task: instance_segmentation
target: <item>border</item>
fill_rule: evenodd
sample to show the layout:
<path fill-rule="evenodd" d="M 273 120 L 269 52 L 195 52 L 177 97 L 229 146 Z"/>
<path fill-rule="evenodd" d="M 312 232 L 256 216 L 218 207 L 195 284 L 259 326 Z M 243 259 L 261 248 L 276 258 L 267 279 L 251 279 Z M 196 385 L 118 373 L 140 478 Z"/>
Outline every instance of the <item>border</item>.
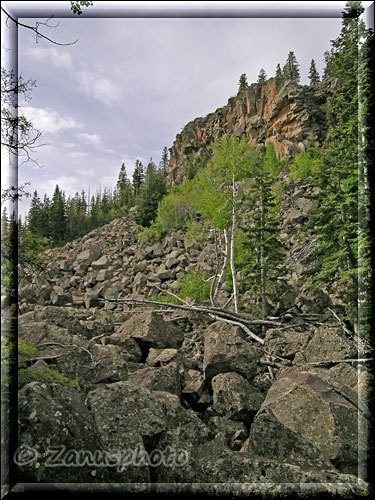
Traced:
<path fill-rule="evenodd" d="M 95 9 L 84 10 L 84 18 L 219 18 L 341 18 L 342 10 L 346 2 L 305 1 L 299 2 L 271 1 L 266 8 L 263 1 L 249 2 L 212 1 L 208 2 L 193 1 L 175 2 L 153 2 L 145 0 L 137 1 L 131 0 L 120 2 L 95 2 Z M 1 477 L 1 497 L 13 493 L 65 494 L 77 493 L 208 493 L 212 495 L 225 494 L 236 494 L 240 496 L 269 495 L 316 495 L 327 491 L 327 483 L 280 483 L 276 484 L 266 483 L 17 483 L 13 484 L 12 478 L 17 476 L 15 464 L 10 460 L 14 453 L 10 452 L 2 464 Z M 51 8 L 53 8 L 53 17 L 64 18 L 78 18 L 67 9 L 66 2 L 50 2 L 52 6 L 46 6 L 47 2 L 38 1 L 31 7 L 29 2 L 11 1 L 2 3 L 15 19 L 24 18 L 44 18 L 51 17 Z M 368 484 L 359 479 L 357 483 L 331 483 L 335 490 L 334 494 L 338 495 L 368 494 Z M 18 75 L 18 44 L 17 29 L 13 27 L 7 40 L 11 48 L 10 67 Z M 15 450 L 18 443 L 11 417 L 9 421 L 9 450 Z M 12 158 L 9 165 L 15 167 L 14 175 L 9 177 L 12 185 L 18 186 L 18 158 Z M 374 3 L 366 2 L 364 15 L 367 22 L 373 19 Z M 360 462 L 360 458 L 365 459 L 368 455 L 368 449 L 362 451 L 362 457 L 358 457 L 358 465 L 363 475 L 367 476 L 366 464 Z M 17 415 L 17 393 L 11 395 L 11 408 Z M 359 418 L 359 440 L 361 431 L 368 438 L 369 428 L 360 429 L 361 422 Z M 359 393 L 359 398 L 367 400 L 369 395 Z M 3 463 L 9 467 L 4 477 Z M 10 336 L 15 334 L 10 324 Z M 2 417 L 1 428 L 6 432 Z"/>

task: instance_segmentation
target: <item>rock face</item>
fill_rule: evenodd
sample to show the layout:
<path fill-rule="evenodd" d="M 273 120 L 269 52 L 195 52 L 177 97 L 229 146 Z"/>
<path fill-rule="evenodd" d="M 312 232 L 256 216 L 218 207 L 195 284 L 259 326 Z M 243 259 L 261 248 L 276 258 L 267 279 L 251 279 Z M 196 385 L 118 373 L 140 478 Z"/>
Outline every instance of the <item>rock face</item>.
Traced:
<path fill-rule="evenodd" d="M 316 88 L 299 86 L 288 81 L 283 84 L 278 84 L 275 78 L 271 78 L 261 85 L 253 84 L 246 90 L 240 91 L 235 97 L 231 97 L 226 105 L 205 117 L 189 122 L 177 136 L 170 150 L 170 159 L 168 171 L 168 180 L 170 185 L 177 184 L 181 182 L 186 174 L 185 168 L 189 157 L 198 160 L 204 158 L 205 154 L 209 153 L 211 143 L 225 134 L 233 134 L 240 137 L 244 134 L 249 139 L 249 143 L 254 146 L 263 143 L 273 142 L 278 159 L 288 156 L 293 156 L 297 153 L 305 150 L 310 141 L 318 143 L 324 138 L 325 130 L 324 104 L 322 96 Z M 311 209 L 310 205 L 302 202 L 304 211 Z"/>

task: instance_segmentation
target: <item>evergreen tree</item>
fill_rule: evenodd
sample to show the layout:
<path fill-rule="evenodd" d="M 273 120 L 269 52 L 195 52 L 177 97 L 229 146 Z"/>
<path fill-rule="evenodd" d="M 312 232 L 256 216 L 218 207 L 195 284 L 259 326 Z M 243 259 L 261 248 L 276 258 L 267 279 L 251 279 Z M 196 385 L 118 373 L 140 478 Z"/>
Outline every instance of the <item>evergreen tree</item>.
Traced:
<path fill-rule="evenodd" d="M 144 168 L 141 162 L 137 158 L 133 174 L 132 181 L 134 195 L 136 198 L 139 194 L 144 182 Z"/>
<path fill-rule="evenodd" d="M 51 234 L 54 244 L 61 245 L 65 240 L 66 235 L 67 231 L 67 220 L 66 209 L 65 194 L 60 190 L 58 185 L 56 185 L 52 199 L 52 202 L 50 208 L 50 222 Z"/>
<path fill-rule="evenodd" d="M 278 65 L 277 63 L 276 72 L 275 76 L 277 81 L 280 82 L 283 80 L 283 74 L 279 63 Z"/>
<path fill-rule="evenodd" d="M 263 320 L 267 315 L 267 295 L 276 283 L 276 279 L 282 267 L 284 252 L 280 237 L 280 205 L 275 188 L 275 181 L 278 175 L 278 160 L 272 143 L 268 143 L 265 153 L 253 165 L 251 175 L 255 182 L 250 189 L 248 201 L 248 211 L 251 215 L 251 224 L 241 227 L 245 234 L 245 263 L 243 272 L 247 290 L 251 291 L 255 297 L 259 297 L 261 305 L 261 311 Z"/>
<path fill-rule="evenodd" d="M 8 214 L 7 209 L 5 205 L 2 212 L 1 221 L 1 234 L 7 234 L 9 227 L 9 225 Z"/>
<path fill-rule="evenodd" d="M 325 80 L 329 75 L 329 67 L 331 55 L 331 52 L 328 50 L 324 52 L 324 59 L 325 67 L 324 65 L 323 75 L 322 79 Z"/>
<path fill-rule="evenodd" d="M 290 80 L 294 83 L 298 83 L 300 82 L 300 78 L 299 65 L 297 61 L 296 57 L 293 51 L 290 51 L 288 55 L 286 63 L 283 68 L 283 75 L 286 80 Z"/>
<path fill-rule="evenodd" d="M 259 85 L 263 85 L 266 81 L 267 76 L 265 71 L 262 67 L 259 73 L 258 78 L 257 84 L 258 83 Z"/>
<path fill-rule="evenodd" d="M 163 171 L 166 176 L 167 173 L 169 160 L 168 155 L 168 148 L 165 146 L 163 149 L 161 161 L 159 167 L 159 169 Z"/>
<path fill-rule="evenodd" d="M 126 169 L 124 163 L 122 163 L 116 186 L 115 196 L 116 200 L 116 206 L 120 209 L 126 210 L 131 206 L 132 190 L 130 182 L 127 176 Z"/>
<path fill-rule="evenodd" d="M 44 236 L 45 231 L 44 226 L 45 222 L 43 214 L 43 209 L 41 201 L 36 190 L 35 190 L 31 201 L 30 208 L 28 214 L 28 228 L 30 232 L 37 236 Z"/>
<path fill-rule="evenodd" d="M 154 163 L 151 158 L 149 163 L 147 166 L 144 185 L 140 192 L 137 210 L 135 216 L 135 221 L 142 226 L 145 227 L 149 226 L 156 215 L 158 204 L 166 193 L 167 192 L 166 187 L 164 173 L 156 168 Z"/>
<path fill-rule="evenodd" d="M 318 245 L 314 255 L 315 267 L 311 269 L 312 280 L 317 286 L 338 287 L 347 305 L 348 317 L 357 329 L 358 311 L 358 276 L 367 274 L 369 265 L 363 260 L 369 246 L 368 237 L 360 224 L 359 213 L 365 209 L 367 194 L 364 180 L 367 176 L 368 163 L 359 161 L 361 150 L 358 143 L 359 121 L 358 109 L 359 105 L 359 82 L 366 80 L 366 68 L 370 62 L 365 60 L 359 66 L 359 58 L 372 34 L 365 29 L 364 23 L 354 16 L 361 11 L 360 2 L 349 2 L 345 9 L 340 36 L 332 44 L 326 80 L 325 90 L 327 101 L 327 117 L 328 129 L 322 157 L 324 167 L 319 172 L 317 183 L 321 187 L 320 208 L 310 222 L 311 234 L 317 239 Z M 364 199 L 365 206 L 358 206 L 358 199 Z M 362 96 L 365 100 L 368 92 L 364 87 Z M 359 249 L 362 261 L 361 267 L 358 260 Z"/>
<path fill-rule="evenodd" d="M 312 58 L 310 67 L 309 72 L 310 85 L 313 86 L 318 85 L 320 82 L 320 77 L 318 72 L 316 66 L 314 59 L 313 60 Z"/>
<path fill-rule="evenodd" d="M 42 217 L 44 222 L 43 231 L 43 236 L 47 238 L 52 239 L 51 217 L 51 201 L 47 195 L 46 193 L 43 198 L 42 211 Z"/>
<path fill-rule="evenodd" d="M 240 76 L 239 81 L 239 91 L 242 91 L 247 89 L 248 87 L 247 77 L 245 73 L 244 73 Z"/>

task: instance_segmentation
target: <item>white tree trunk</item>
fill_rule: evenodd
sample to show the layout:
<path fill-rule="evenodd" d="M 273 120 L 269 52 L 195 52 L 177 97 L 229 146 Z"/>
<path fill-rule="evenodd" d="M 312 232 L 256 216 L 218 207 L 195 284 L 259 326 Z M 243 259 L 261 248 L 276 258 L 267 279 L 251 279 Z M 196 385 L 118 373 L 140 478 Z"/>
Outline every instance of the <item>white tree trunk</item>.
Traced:
<path fill-rule="evenodd" d="M 263 180 L 261 177 L 260 190 L 260 211 L 261 215 L 260 226 L 261 224 L 260 231 L 260 262 L 261 270 L 260 268 L 261 274 L 261 290 L 262 312 L 262 319 L 264 320 L 267 314 L 266 291 L 266 275 L 265 271 L 264 250 L 264 201 L 263 196 L 264 198 L 263 185 Z"/>
<path fill-rule="evenodd" d="M 235 312 L 238 313 L 238 289 L 236 273 L 234 259 L 235 255 L 234 246 L 235 242 L 236 222 L 236 199 L 235 180 L 234 173 L 233 171 L 232 180 L 232 220 L 231 243 L 231 248 L 230 263 L 232 275 L 233 291 L 234 302 Z"/>
<path fill-rule="evenodd" d="M 224 259 L 222 267 L 217 284 L 213 297 L 213 300 L 216 301 L 219 292 L 223 283 L 224 283 L 225 279 L 226 271 L 228 266 L 229 256 L 229 243 L 228 232 L 226 228 L 224 231 L 225 248 L 224 249 Z"/>

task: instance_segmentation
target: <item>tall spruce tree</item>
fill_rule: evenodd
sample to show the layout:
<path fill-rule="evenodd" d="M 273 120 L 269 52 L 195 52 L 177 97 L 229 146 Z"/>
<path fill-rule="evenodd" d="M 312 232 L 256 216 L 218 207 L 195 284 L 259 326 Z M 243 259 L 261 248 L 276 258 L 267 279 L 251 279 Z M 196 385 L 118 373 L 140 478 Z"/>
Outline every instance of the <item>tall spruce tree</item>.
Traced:
<path fill-rule="evenodd" d="M 117 181 L 115 194 L 116 200 L 116 204 L 119 209 L 128 209 L 131 205 L 132 194 L 132 190 L 130 182 L 127 176 L 125 165 L 123 162 L 122 164 Z"/>
<path fill-rule="evenodd" d="M 242 73 L 239 79 L 239 92 L 247 89 L 248 88 L 248 84 L 247 77 L 245 73 Z"/>
<path fill-rule="evenodd" d="M 145 227 L 149 226 L 155 217 L 159 203 L 167 192 L 164 173 L 156 168 L 154 163 L 151 158 L 147 166 L 144 184 L 139 194 L 137 210 L 135 216 L 135 221 L 142 226 Z"/>
<path fill-rule="evenodd" d="M 143 164 L 139 161 L 141 160 L 137 159 L 135 164 L 134 173 L 133 171 L 132 182 L 134 195 L 136 198 L 139 194 L 144 182 L 144 169 Z"/>
<path fill-rule="evenodd" d="M 250 215 L 250 223 L 241 227 L 245 234 L 245 263 L 243 272 L 246 289 L 250 291 L 260 304 L 261 313 L 264 320 L 268 313 L 268 305 L 267 296 L 277 281 L 278 274 L 281 270 L 285 252 L 280 237 L 280 206 L 278 194 L 275 190 L 275 181 L 278 175 L 278 162 L 273 143 L 268 143 L 265 152 L 252 164 L 251 175 L 255 181 L 250 187 L 250 192 L 247 197 L 247 210 Z"/>
<path fill-rule="evenodd" d="M 311 86 L 315 86 L 319 84 L 320 82 L 320 77 L 316 67 L 316 63 L 315 63 L 314 59 L 312 59 L 309 71 L 309 76 L 310 84 Z"/>
<path fill-rule="evenodd" d="M 28 228 L 30 232 L 37 236 L 45 236 L 45 231 L 44 227 L 45 223 L 43 211 L 43 207 L 40 199 L 36 190 L 35 190 L 31 201 L 30 208 L 28 214 Z"/>
<path fill-rule="evenodd" d="M 281 64 L 277 64 L 275 76 L 277 84 L 279 85 L 283 80 L 283 75 L 280 65 Z"/>
<path fill-rule="evenodd" d="M 56 185 L 53 195 L 52 200 L 50 207 L 50 224 L 51 234 L 54 244 L 60 245 L 65 241 L 67 230 L 67 221 L 66 206 L 65 193 L 61 191 L 58 185 Z"/>
<path fill-rule="evenodd" d="M 299 83 L 300 81 L 299 63 L 298 63 L 295 55 L 293 51 L 290 51 L 287 58 L 286 63 L 283 68 L 283 75 L 286 80 L 290 80 L 294 83 Z"/>
<path fill-rule="evenodd" d="M 265 71 L 262 67 L 259 73 L 257 82 L 258 84 L 263 85 L 266 81 L 267 76 Z"/>
<path fill-rule="evenodd" d="M 369 263 L 365 260 L 360 266 L 358 261 L 359 249 L 362 256 L 368 252 L 368 237 L 360 224 L 359 214 L 363 208 L 357 201 L 362 199 L 366 205 L 366 189 L 363 181 L 369 164 L 359 162 L 359 154 L 361 147 L 358 141 L 359 135 L 359 83 L 367 78 L 364 74 L 369 63 L 365 56 L 360 66 L 359 59 L 372 33 L 368 31 L 358 16 L 362 10 L 360 2 L 348 2 L 343 13 L 342 29 L 338 38 L 332 42 L 332 47 L 326 71 L 325 91 L 327 100 L 327 118 L 328 126 L 327 137 L 324 144 L 322 160 L 324 167 L 319 172 L 317 183 L 321 187 L 320 208 L 311 220 L 311 233 L 316 239 L 318 243 L 314 256 L 315 267 L 311 270 L 312 280 L 316 285 L 323 285 L 340 292 L 346 304 L 348 318 L 356 329 L 358 328 L 358 283 L 369 271 Z M 367 90 L 363 89 L 362 97 L 366 99 Z"/>

